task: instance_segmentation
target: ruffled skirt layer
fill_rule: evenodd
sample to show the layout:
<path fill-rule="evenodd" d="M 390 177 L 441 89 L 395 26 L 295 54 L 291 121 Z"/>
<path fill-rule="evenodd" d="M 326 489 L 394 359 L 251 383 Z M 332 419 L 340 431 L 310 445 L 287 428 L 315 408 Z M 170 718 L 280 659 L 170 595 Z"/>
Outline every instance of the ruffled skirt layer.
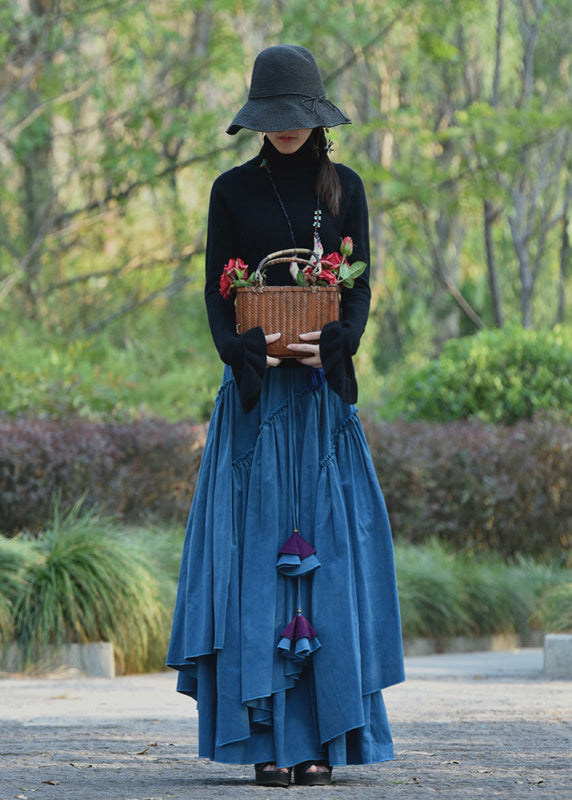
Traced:
<path fill-rule="evenodd" d="M 391 534 L 385 506 L 356 410 L 329 389 L 320 370 L 308 368 L 268 369 L 259 403 L 248 416 L 242 412 L 232 374 L 227 366 L 213 413 L 187 528 L 167 664 L 179 671 L 178 690 L 197 699 L 199 715 L 199 756 L 227 763 L 277 762 L 281 767 L 326 757 L 332 765 L 369 763 L 393 758 L 393 749 L 381 689 L 403 680 L 403 655 Z M 299 653 L 278 648 L 286 628 L 301 611 L 316 635 L 307 648 L 299 642 Z M 304 567 L 278 570 L 277 561 L 297 557 L 278 555 L 295 529 L 314 552 Z"/>

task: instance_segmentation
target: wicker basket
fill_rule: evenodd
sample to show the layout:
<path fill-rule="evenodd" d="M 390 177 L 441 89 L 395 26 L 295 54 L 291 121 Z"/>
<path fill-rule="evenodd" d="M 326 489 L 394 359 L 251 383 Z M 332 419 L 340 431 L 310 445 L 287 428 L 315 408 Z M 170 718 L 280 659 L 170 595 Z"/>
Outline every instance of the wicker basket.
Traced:
<path fill-rule="evenodd" d="M 326 323 L 339 319 L 339 289 L 335 286 L 313 287 L 285 286 L 266 286 L 259 288 L 237 288 L 236 293 L 236 308 L 237 330 L 239 334 L 259 325 L 266 334 L 278 332 L 282 334 L 278 341 L 268 345 L 268 354 L 278 358 L 295 358 L 294 353 L 286 348 L 287 344 L 301 342 L 298 334 L 313 331 L 319 331 Z"/>
<path fill-rule="evenodd" d="M 285 345 L 301 342 L 298 334 L 321 330 L 326 323 L 339 319 L 340 314 L 339 301 L 339 288 L 335 286 L 315 286 L 311 287 L 291 286 L 266 286 L 263 282 L 263 270 L 274 264 L 284 262 L 311 263 L 300 254 L 311 254 L 311 251 L 298 249 L 270 254 L 258 265 L 259 285 L 251 287 L 236 289 L 236 327 L 239 335 L 253 327 L 260 326 L 266 334 L 281 332 L 281 337 L 277 342 L 268 345 L 268 354 L 278 358 L 293 358 L 297 357 Z"/>

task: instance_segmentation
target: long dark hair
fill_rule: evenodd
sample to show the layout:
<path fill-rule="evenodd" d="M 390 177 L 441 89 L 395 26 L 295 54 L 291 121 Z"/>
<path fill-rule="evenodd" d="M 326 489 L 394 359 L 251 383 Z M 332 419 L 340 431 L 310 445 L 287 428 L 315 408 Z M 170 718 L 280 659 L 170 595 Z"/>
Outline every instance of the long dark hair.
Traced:
<path fill-rule="evenodd" d="M 337 172 L 329 157 L 328 151 L 329 147 L 325 129 L 322 127 L 314 129 L 311 135 L 314 150 L 316 157 L 319 161 L 316 183 L 316 191 L 320 200 L 324 202 L 328 210 L 334 217 L 339 214 L 342 193 L 340 180 Z"/>

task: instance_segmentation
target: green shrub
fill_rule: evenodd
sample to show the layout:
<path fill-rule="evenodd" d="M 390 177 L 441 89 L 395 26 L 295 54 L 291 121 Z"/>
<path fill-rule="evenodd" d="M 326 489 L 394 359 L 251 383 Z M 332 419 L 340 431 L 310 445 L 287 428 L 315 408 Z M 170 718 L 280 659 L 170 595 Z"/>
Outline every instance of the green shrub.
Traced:
<path fill-rule="evenodd" d="M 484 553 L 477 558 L 469 553 L 456 558 L 456 571 L 463 586 L 463 601 L 471 621 L 469 632 L 473 634 L 514 632 L 525 635 L 529 632 L 536 611 L 547 588 L 559 582 L 565 572 L 553 563 L 539 563 L 523 557 L 507 562 L 492 553 Z"/>
<path fill-rule="evenodd" d="M 572 418 L 572 334 L 568 331 L 535 332 L 515 326 L 500 330 L 486 330 L 473 336 L 446 341 L 439 357 L 422 367 L 409 369 L 401 367 L 395 379 L 389 382 L 383 416 L 389 419 L 400 417 L 407 420 L 447 421 L 476 418 L 486 422 L 511 424 L 520 419 L 531 419 L 540 412 L 557 412 Z"/>

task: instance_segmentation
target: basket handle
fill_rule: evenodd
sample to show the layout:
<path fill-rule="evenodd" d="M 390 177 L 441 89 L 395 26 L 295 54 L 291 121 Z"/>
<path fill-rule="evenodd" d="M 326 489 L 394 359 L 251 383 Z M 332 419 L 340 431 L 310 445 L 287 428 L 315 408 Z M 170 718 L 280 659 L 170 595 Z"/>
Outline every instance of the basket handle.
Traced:
<path fill-rule="evenodd" d="M 289 263 L 294 262 L 314 266 L 316 262 L 311 261 L 312 255 L 319 263 L 319 254 L 309 249 L 301 248 L 291 248 L 270 253 L 261 260 L 256 269 L 256 279 L 258 283 L 262 282 L 262 270 L 270 266 L 280 263 Z M 311 256 L 309 258 L 304 258 L 303 255 Z"/>

